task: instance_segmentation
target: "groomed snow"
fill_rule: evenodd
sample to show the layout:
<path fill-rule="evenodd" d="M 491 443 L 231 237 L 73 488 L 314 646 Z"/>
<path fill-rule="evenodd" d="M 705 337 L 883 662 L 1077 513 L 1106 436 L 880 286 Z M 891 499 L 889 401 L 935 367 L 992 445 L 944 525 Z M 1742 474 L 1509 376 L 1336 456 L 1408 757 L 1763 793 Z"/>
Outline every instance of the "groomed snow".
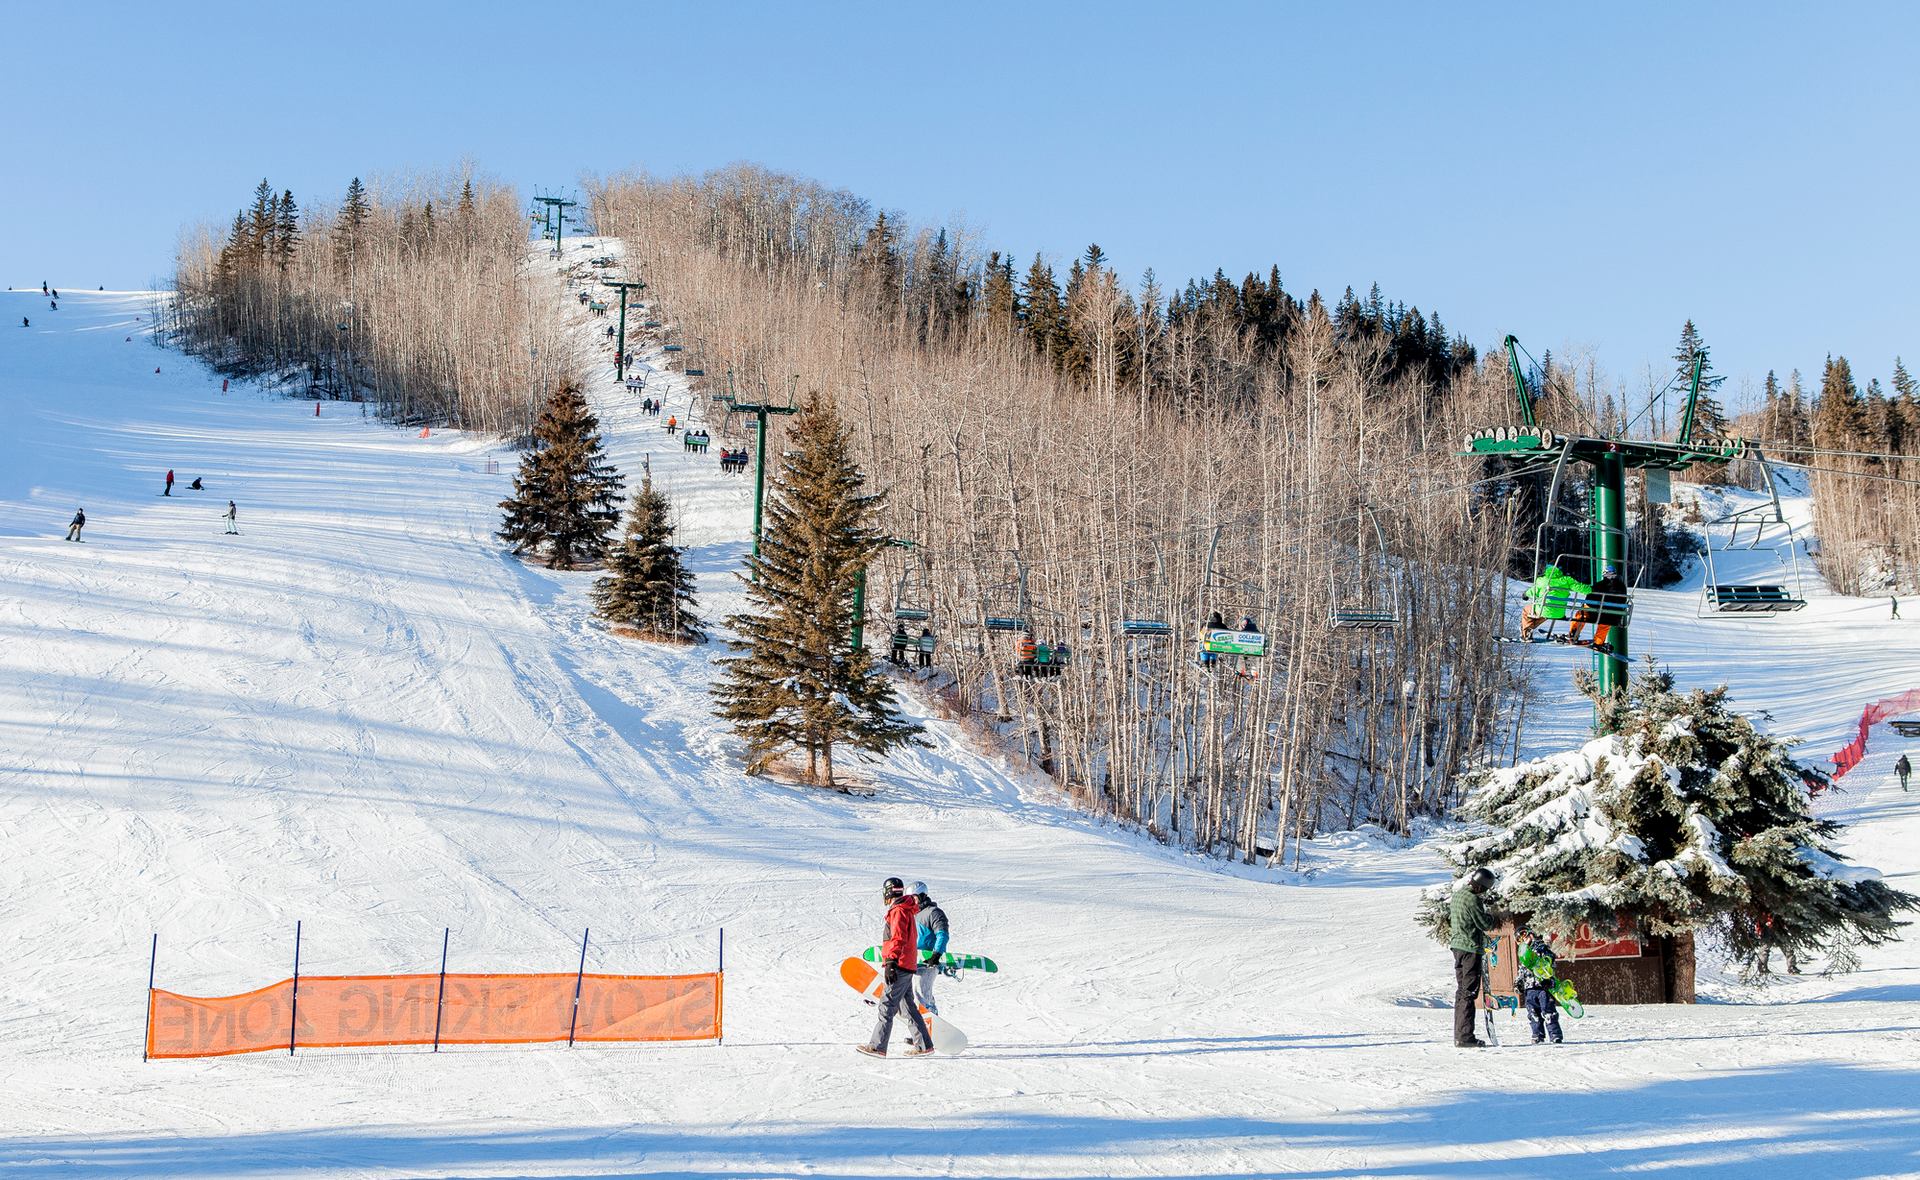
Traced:
<path fill-rule="evenodd" d="M 1361 832 L 1319 841 L 1299 877 L 1174 854 L 1074 814 L 953 725 L 929 720 L 932 745 L 866 770 L 878 796 L 848 799 L 744 780 L 704 697 L 713 649 L 656 649 L 609 636 L 585 605 L 591 574 L 552 574 L 505 557 L 491 535 L 515 456 L 486 438 L 389 429 L 345 403 L 312 404 L 237 385 L 147 341 L 144 294 L 67 292 L 56 313 L 35 293 L 0 294 L 0 1113 L 0 1175 L 85 1176 L 1564 1176 L 1630 1171 L 1692 1176 L 1883 1176 L 1920 1174 L 1920 954 L 1910 942 L 1870 953 L 1856 976 L 1798 978 L 1758 995 L 1711 976 L 1698 1007 L 1594 1009 L 1560 1048 L 1464 1053 L 1447 1044 L 1448 956 L 1412 923 L 1417 892 L 1443 875 L 1432 850 Z M 142 1064 L 140 1041 L 149 938 L 158 931 L 161 986 L 217 995 L 285 977 L 296 919 L 304 921 L 303 973 L 433 970 L 448 925 L 454 969 L 570 970 L 583 926 L 594 928 L 589 970 L 706 969 L 727 930 L 727 1043 L 717 1046 L 309 1052 Z M 1634 631 L 1690 684 L 1732 675 L 1741 707 L 1768 710 L 1820 751 L 1845 742 L 1862 703 L 1920 680 L 1920 622 L 1887 624 L 1885 603 L 1825 596 L 1781 623 L 1696 624 L 1691 598 L 1642 594 Z M 881 876 L 923 877 L 951 912 L 957 949 L 992 954 L 1003 973 L 941 983 L 943 1012 L 974 1038 L 963 1058 L 874 1063 L 851 1052 L 868 1021 L 834 964 L 875 940 Z M 734 607 L 749 485 L 670 440 L 603 371 L 594 384 L 615 461 L 636 482 L 642 455 L 677 500 L 710 616 Z M 1881 734 L 1832 806 L 1858 824 L 1843 851 L 1920 889 L 1920 807 L 1888 781 L 1899 738 Z M 1586 717 L 1566 701 L 1562 652 L 1542 655 L 1539 750 L 1579 745 Z M 88 510 L 86 545 L 60 540 L 77 504 Z M 159 496 L 166 468 L 208 490 Z M 241 536 L 222 537 L 219 510 L 237 501 Z M 618 244 L 569 241 L 580 259 Z"/>

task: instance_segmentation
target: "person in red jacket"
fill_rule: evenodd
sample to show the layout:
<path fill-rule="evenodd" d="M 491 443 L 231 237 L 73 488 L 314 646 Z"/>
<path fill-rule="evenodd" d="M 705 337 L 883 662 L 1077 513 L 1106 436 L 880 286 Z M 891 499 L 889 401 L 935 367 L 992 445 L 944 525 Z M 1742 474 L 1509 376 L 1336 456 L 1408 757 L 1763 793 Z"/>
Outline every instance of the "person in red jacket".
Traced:
<path fill-rule="evenodd" d="M 170 497 L 172 487 L 175 481 L 175 475 L 173 470 L 169 469 L 166 473 L 165 478 L 165 486 L 163 494 Z"/>
<path fill-rule="evenodd" d="M 860 1053 L 876 1057 L 885 1057 L 896 1014 L 904 1010 L 909 1022 L 907 1057 L 918 1056 L 931 1052 L 931 1037 L 912 994 L 919 958 L 916 922 L 918 907 L 916 899 L 905 892 L 904 883 L 898 877 L 890 877 L 883 884 L 883 897 L 887 905 L 884 936 L 880 957 L 886 986 L 873 1036 L 868 1043 L 856 1047 Z"/>

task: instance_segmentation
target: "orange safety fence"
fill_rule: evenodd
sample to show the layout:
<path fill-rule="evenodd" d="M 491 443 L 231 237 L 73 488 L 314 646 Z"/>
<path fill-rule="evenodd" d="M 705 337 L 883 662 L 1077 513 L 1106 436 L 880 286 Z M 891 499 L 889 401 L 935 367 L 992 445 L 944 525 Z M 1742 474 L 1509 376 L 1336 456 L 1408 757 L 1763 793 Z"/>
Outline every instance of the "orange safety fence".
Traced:
<path fill-rule="evenodd" d="M 722 973 L 640 976 L 593 974 L 427 974 L 299 977 L 297 1000 L 292 979 L 235 996 L 193 997 L 151 988 L 149 993 L 147 1055 L 152 1058 L 208 1057 L 276 1049 L 405 1045 L 538 1043 L 558 1041 L 637 1042 L 720 1039 L 722 1028 Z"/>
<path fill-rule="evenodd" d="M 1871 728 L 1889 718 L 1920 709 L 1920 689 L 1911 689 L 1902 693 L 1870 703 L 1863 710 L 1854 739 L 1829 758 L 1835 769 L 1831 777 L 1836 780 L 1844 776 L 1864 758 Z"/>

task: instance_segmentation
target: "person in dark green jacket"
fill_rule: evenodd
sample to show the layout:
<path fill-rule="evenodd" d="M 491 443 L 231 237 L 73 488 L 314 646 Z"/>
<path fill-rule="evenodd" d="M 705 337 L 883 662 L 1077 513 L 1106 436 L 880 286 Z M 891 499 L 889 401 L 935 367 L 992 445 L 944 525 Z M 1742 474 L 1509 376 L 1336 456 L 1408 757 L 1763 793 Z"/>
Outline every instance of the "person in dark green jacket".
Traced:
<path fill-rule="evenodd" d="M 1477 1038 L 1474 1029 L 1474 1005 L 1485 985 L 1484 950 L 1493 921 L 1482 897 L 1494 881 L 1491 871 L 1482 867 L 1474 869 L 1456 888 L 1449 903 L 1450 947 L 1453 953 L 1456 984 L 1454 1002 L 1454 1044 L 1459 1047 L 1483 1047 L 1485 1043 Z"/>

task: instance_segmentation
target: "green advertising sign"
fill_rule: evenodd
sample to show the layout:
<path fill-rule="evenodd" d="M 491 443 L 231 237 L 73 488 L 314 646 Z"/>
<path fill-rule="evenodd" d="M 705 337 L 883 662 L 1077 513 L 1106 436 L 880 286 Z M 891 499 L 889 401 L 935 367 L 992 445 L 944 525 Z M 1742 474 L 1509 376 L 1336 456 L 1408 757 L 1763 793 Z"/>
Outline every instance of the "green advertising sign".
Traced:
<path fill-rule="evenodd" d="M 1212 654 L 1263 657 L 1265 653 L 1266 636 L 1259 631 L 1241 631 L 1222 629 L 1208 629 L 1203 634 L 1202 650 Z"/>

